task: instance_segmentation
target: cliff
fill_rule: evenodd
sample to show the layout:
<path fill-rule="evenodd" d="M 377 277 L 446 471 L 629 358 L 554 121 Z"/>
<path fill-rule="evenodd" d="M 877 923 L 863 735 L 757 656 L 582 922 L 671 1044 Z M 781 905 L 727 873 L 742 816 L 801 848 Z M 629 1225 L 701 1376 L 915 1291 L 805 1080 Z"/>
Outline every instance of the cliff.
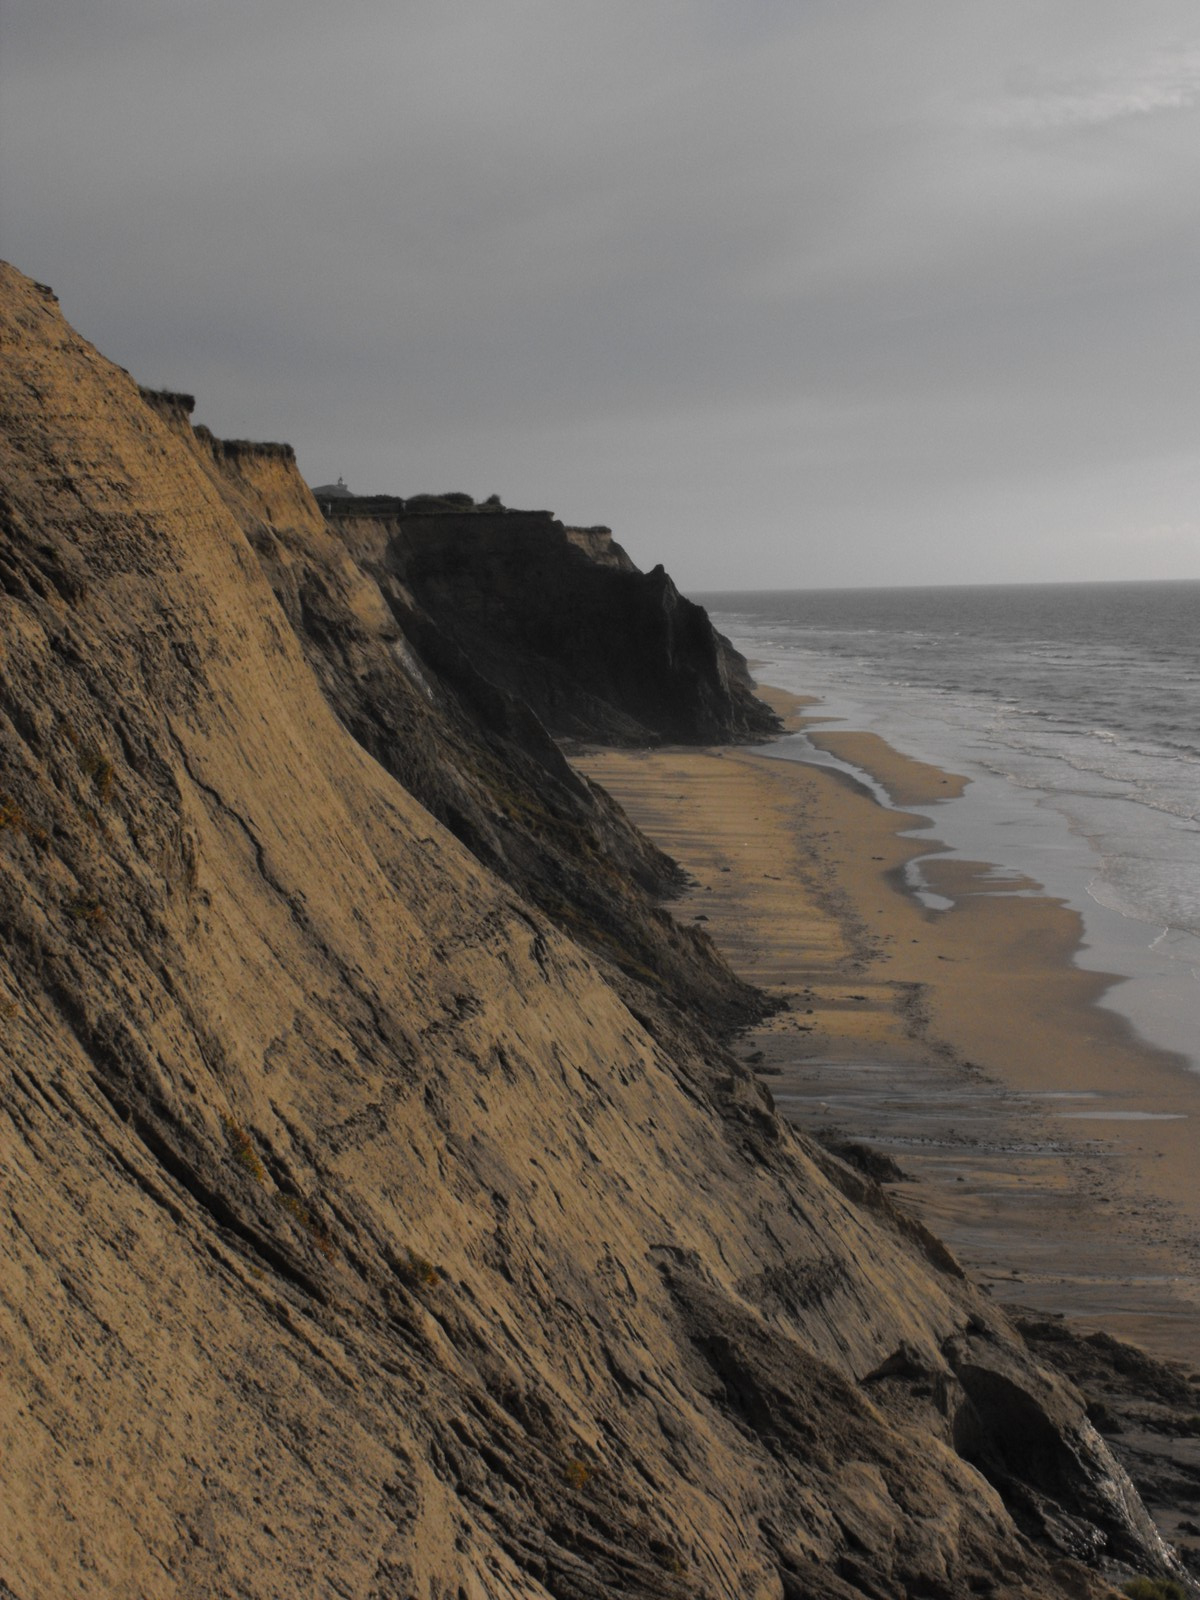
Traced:
<path fill-rule="evenodd" d="M 631 826 L 615 803 L 572 768 L 528 705 L 481 673 L 472 660 L 409 595 L 388 584 L 388 601 L 375 581 L 349 558 L 344 542 L 326 527 L 293 463 L 277 446 L 230 445 L 191 425 L 177 397 L 142 391 L 142 396 L 164 417 L 247 536 L 331 707 L 352 736 L 481 861 L 588 947 L 640 1011 L 702 1012 L 722 1032 L 762 1012 L 762 998 L 735 979 L 700 929 L 680 927 L 656 907 L 658 899 L 679 887 L 675 866 Z"/>
<path fill-rule="evenodd" d="M 794 1134 L 683 1001 L 703 967 L 734 1010 L 740 999 L 713 952 L 664 927 L 640 973 L 629 951 L 569 937 L 518 885 L 594 857 L 596 873 L 643 880 L 629 906 L 650 927 L 652 888 L 667 870 L 610 804 L 559 765 L 536 721 L 415 601 L 445 670 L 433 677 L 397 625 L 396 556 L 380 553 L 377 578 L 328 530 L 284 449 L 222 448 L 189 427 L 185 403 L 146 396 L 67 326 L 49 292 L 0 267 L 0 1156 L 6 1187 L 0 1218 L 0 1588 L 15 1596 L 418 1596 L 426 1600 L 1107 1594 L 1098 1563 L 1167 1572 L 1171 1561 L 1068 1383 L 1037 1368 L 1017 1332 L 967 1284 L 948 1255 L 857 1172 Z M 541 786 L 559 828 L 539 866 L 522 797 Z M 458 838 L 412 790 L 422 787 L 463 819 Z"/>
<path fill-rule="evenodd" d="M 494 682 L 526 703 L 551 732 L 561 737 L 623 743 L 704 742 L 764 737 L 779 727 L 774 715 L 754 696 L 744 661 L 712 626 L 703 608 L 681 596 L 661 566 L 642 574 L 606 529 L 569 529 L 548 513 L 456 506 L 452 500 L 421 497 L 407 501 L 350 497 L 326 502 L 326 515 L 360 565 L 373 575 L 400 617 L 414 603 Z"/>

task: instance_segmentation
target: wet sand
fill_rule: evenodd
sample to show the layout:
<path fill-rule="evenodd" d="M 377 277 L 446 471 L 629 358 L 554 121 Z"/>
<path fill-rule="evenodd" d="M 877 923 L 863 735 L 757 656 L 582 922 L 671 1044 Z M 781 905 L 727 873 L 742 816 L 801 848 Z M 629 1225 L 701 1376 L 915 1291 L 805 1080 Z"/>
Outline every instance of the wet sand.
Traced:
<path fill-rule="evenodd" d="M 1111 980 L 1072 965 L 1082 932 L 1077 915 L 1030 884 L 996 876 L 993 866 L 948 856 L 923 863 L 925 879 L 953 908 L 932 912 L 904 885 L 904 863 L 928 851 L 937 823 L 887 809 L 837 771 L 731 750 L 595 751 L 578 760 L 691 875 L 695 885 L 673 909 L 681 920 L 702 920 L 738 972 L 785 1000 L 787 1008 L 739 1041 L 788 1117 L 809 1130 L 835 1130 L 888 1151 L 912 1180 L 893 1185 L 895 1199 L 922 1215 L 996 1298 L 1051 1312 L 1133 1341 L 1156 1354 L 1200 1365 L 1200 1075 L 1140 1040 L 1120 1016 L 1094 1004 Z M 925 804 L 961 791 L 962 779 L 904 757 L 874 735 L 819 732 L 814 721 L 813 740 L 875 777 L 900 804 Z M 769 697 L 797 726 L 805 703 L 771 691 Z M 898 835 L 914 826 L 925 829 L 920 841 Z"/>

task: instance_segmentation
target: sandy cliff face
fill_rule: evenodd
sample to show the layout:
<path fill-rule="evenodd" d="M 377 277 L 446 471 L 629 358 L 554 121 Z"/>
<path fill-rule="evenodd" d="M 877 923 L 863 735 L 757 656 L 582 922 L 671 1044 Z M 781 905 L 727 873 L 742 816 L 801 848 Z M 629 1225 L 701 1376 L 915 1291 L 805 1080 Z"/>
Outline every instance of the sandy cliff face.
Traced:
<path fill-rule="evenodd" d="M 1010 1330 L 869 1183 L 796 1139 L 720 1049 L 662 1009 L 643 1025 L 604 970 L 433 817 L 333 713 L 331 656 L 304 649 L 296 627 L 308 565 L 341 574 L 337 614 L 359 616 L 366 641 L 390 626 L 374 587 L 327 546 L 285 456 L 217 460 L 69 329 L 52 298 L 6 267 L 0 277 L 0 482 L 0 1157 L 5 1181 L 0 1223 L 0 1576 L 19 1600 L 43 1596 L 684 1597 L 1103 1593 L 1074 1560 L 1121 1554 L 1147 1570 L 1164 1558 L 1139 1507 L 1066 1386 L 1037 1372 Z M 232 507 L 239 472 L 250 510 Z"/>
<path fill-rule="evenodd" d="M 530 707 L 491 681 L 415 601 L 386 576 L 387 592 L 350 557 L 343 539 L 326 527 L 285 446 L 222 443 L 189 423 L 190 398 L 142 392 L 198 462 L 251 544 L 330 705 L 353 737 L 480 860 L 592 951 L 638 1011 L 701 1012 L 709 1023 L 725 1030 L 761 1013 L 763 998 L 736 979 L 701 931 L 678 926 L 657 908 L 657 898 L 678 888 L 677 868 L 632 827 L 608 796 L 573 770 Z"/>

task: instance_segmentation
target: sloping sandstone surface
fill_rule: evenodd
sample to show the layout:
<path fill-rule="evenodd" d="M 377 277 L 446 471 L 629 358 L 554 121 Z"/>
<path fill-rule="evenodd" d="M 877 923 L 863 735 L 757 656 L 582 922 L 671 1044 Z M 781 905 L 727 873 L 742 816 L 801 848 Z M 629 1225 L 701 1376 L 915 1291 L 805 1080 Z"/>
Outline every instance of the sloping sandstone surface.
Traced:
<path fill-rule="evenodd" d="M 14 1596 L 336 1596 L 459 1599 L 1104 1594 L 1103 1563 L 1165 1573 L 1170 1559 L 1070 1385 L 1037 1369 L 1005 1319 L 976 1296 L 945 1252 L 862 1177 L 788 1131 L 751 1079 L 670 998 L 640 1014 L 618 964 L 587 952 L 432 815 L 353 729 L 355 694 L 301 630 L 280 569 L 295 557 L 279 530 L 315 516 L 286 454 L 255 453 L 262 506 L 235 515 L 228 471 L 240 454 L 194 438 L 71 330 L 48 291 L 0 268 L 0 1172 L 0 1580 Z M 342 575 L 336 614 L 358 610 L 367 640 L 387 634 L 377 586 L 328 546 L 304 560 Z"/>
<path fill-rule="evenodd" d="M 680 870 L 631 825 L 609 796 L 570 766 L 530 706 L 488 680 L 410 596 L 388 581 L 389 600 L 321 518 L 286 446 L 220 441 L 189 422 L 192 397 L 142 391 L 142 396 L 173 426 L 246 534 L 332 709 L 358 742 L 485 864 L 587 947 L 640 1012 L 668 1005 L 677 1021 L 697 1009 L 724 1031 L 762 1014 L 765 997 L 737 979 L 698 927 L 682 927 L 658 908 L 659 899 L 680 889 Z"/>

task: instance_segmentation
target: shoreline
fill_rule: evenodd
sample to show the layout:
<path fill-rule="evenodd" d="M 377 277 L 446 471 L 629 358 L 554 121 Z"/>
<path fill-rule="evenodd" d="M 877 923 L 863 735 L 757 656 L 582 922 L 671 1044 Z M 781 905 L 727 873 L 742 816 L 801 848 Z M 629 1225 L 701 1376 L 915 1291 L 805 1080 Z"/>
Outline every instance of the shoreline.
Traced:
<path fill-rule="evenodd" d="M 1082 931 L 1079 916 L 1029 880 L 997 877 L 992 866 L 936 853 L 936 821 L 883 807 L 864 785 L 835 769 L 724 747 L 590 752 L 578 761 L 689 874 L 694 886 L 671 908 L 680 921 L 699 921 L 740 974 L 782 999 L 788 1007 L 738 1041 L 785 1115 L 806 1130 L 859 1140 L 893 1157 L 907 1178 L 888 1188 L 948 1243 L 970 1273 L 997 1297 L 1124 1338 L 1157 1355 L 1195 1364 L 1200 1347 L 1200 1195 L 1194 1182 L 1200 1079 L 1179 1058 L 1145 1043 L 1119 1014 L 1096 1003 L 1117 978 L 1074 965 Z M 902 755 L 877 736 L 839 731 L 814 736 L 885 787 L 895 804 L 927 804 L 961 790 L 963 779 Z M 905 880 L 905 865 L 919 855 L 928 886 L 954 903 L 932 911 Z M 795 728 L 812 702 L 761 686 L 758 692 Z"/>
<path fill-rule="evenodd" d="M 792 637 L 778 605 L 725 595 L 730 614 L 719 618 L 752 661 L 757 677 L 821 702 L 810 707 L 820 721 L 776 742 L 772 753 L 822 762 L 837 761 L 821 747 L 841 730 L 871 730 L 907 754 L 971 776 L 966 798 L 936 809 L 942 840 L 964 858 L 997 862 L 1026 873 L 1082 915 L 1085 939 L 1075 959 L 1079 967 L 1122 975 L 1099 1003 L 1124 1015 L 1148 1042 L 1187 1057 L 1192 1070 L 1200 1074 L 1200 842 L 1194 824 L 1197 755 L 1184 687 L 1157 705 L 1151 639 L 1133 648 L 1124 689 L 1107 675 L 1114 669 L 1103 634 L 1062 617 L 1076 651 L 1078 705 L 1037 642 L 1037 626 L 1020 651 L 1001 645 L 994 664 L 1008 691 L 984 666 L 997 646 L 990 623 L 1005 631 L 1006 605 L 984 604 L 978 651 L 946 610 L 902 607 L 881 631 L 865 630 L 850 658 L 841 659 L 849 637 L 822 645 L 822 629 Z M 941 642 L 933 656 L 917 638 L 925 624 Z M 1171 734 L 1172 702 L 1178 701 L 1179 741 Z M 916 886 L 924 881 L 919 860 L 909 869 Z M 766 624 L 774 618 L 785 627 L 778 639 Z M 813 596 L 814 619 L 824 614 L 819 596 Z M 839 602 L 826 619 L 834 624 L 842 609 Z M 1125 612 L 1111 618 L 1118 634 Z"/>

